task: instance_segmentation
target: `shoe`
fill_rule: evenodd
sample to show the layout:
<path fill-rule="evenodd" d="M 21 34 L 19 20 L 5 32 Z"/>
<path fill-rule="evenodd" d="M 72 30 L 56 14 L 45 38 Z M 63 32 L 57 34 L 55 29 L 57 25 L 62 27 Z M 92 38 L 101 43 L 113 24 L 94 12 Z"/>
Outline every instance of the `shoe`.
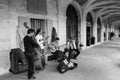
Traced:
<path fill-rule="evenodd" d="M 28 78 L 28 80 L 32 80 L 37 78 L 33 76 L 34 77 Z"/>
<path fill-rule="evenodd" d="M 74 68 L 75 67 L 71 67 L 70 69 L 69 67 L 69 70 L 73 70 Z"/>
<path fill-rule="evenodd" d="M 32 80 L 32 78 L 28 78 L 28 80 Z"/>
<path fill-rule="evenodd" d="M 28 77 L 28 80 L 32 79 L 30 78 L 32 77 Z"/>
<path fill-rule="evenodd" d="M 34 79 L 36 79 L 36 77 L 31 77 Z"/>

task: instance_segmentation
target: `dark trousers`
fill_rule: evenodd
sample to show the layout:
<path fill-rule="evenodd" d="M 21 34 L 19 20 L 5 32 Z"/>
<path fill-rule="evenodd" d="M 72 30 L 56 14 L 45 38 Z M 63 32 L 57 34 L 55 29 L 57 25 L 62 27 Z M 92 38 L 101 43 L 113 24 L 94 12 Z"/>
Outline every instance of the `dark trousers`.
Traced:
<path fill-rule="evenodd" d="M 80 53 L 81 52 L 77 49 L 68 49 L 66 47 L 64 53 L 69 52 L 69 56 L 68 57 L 69 59 L 76 58 L 77 58 L 77 57 Z"/>
<path fill-rule="evenodd" d="M 44 49 L 41 49 L 41 54 L 44 54 Z"/>
<path fill-rule="evenodd" d="M 56 52 L 51 52 L 52 55 L 48 56 L 48 61 L 56 60 L 57 58 L 57 52 L 59 51 L 54 51 Z"/>
<path fill-rule="evenodd" d="M 54 51 L 56 52 L 51 52 L 52 55 L 48 56 L 48 61 L 57 60 L 59 56 L 59 53 L 62 51 L 59 50 Z"/>
<path fill-rule="evenodd" d="M 73 49 L 76 53 L 74 57 L 76 58 L 80 53 L 81 52 L 77 49 Z"/>
<path fill-rule="evenodd" d="M 25 54 L 28 61 L 28 79 L 32 78 L 34 74 L 35 70 L 34 61 L 34 56 L 32 54 L 34 53 L 28 53 L 26 54 Z"/>

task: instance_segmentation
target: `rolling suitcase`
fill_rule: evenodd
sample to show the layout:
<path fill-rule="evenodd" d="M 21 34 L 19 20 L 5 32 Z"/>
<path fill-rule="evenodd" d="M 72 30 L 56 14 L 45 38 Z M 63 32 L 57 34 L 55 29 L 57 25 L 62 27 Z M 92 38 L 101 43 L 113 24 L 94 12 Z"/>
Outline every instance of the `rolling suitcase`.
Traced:
<path fill-rule="evenodd" d="M 16 49 L 11 49 L 10 54 L 10 67 L 9 71 L 15 74 L 27 71 L 28 67 L 27 63 L 26 58 L 23 51 L 19 48 L 14 48 Z"/>

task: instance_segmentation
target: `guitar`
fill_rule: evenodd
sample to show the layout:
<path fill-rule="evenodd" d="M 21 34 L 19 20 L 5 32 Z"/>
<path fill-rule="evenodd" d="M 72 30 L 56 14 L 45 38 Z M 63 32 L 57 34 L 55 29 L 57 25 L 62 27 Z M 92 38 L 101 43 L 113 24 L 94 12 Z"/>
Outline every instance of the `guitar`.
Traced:
<path fill-rule="evenodd" d="M 48 49 L 52 52 L 54 52 L 59 49 L 60 48 L 58 48 L 56 43 L 51 43 L 48 45 Z"/>

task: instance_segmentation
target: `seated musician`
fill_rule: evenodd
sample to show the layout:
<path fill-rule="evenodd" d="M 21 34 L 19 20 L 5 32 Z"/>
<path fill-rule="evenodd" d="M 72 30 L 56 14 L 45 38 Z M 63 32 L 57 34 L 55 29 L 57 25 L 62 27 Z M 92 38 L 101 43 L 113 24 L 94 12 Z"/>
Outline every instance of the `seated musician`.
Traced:
<path fill-rule="evenodd" d="M 71 36 L 70 39 L 67 43 L 65 50 L 65 52 L 69 52 L 69 58 L 72 59 L 70 58 L 77 59 L 77 57 L 80 53 L 80 52 L 77 48 L 76 43 L 75 45 L 75 41 Z M 75 52 L 75 54 L 73 54 L 71 53 Z"/>
<path fill-rule="evenodd" d="M 51 42 L 48 46 L 48 47 L 52 54 L 55 54 L 56 51 L 59 50 L 59 44 L 58 46 L 59 40 L 59 38 L 56 38 L 55 41 Z"/>
<path fill-rule="evenodd" d="M 48 56 L 48 61 L 50 59 L 51 60 L 55 60 L 57 57 L 57 53 L 59 53 L 60 52 L 58 42 L 59 42 L 59 38 L 56 38 L 55 41 L 51 42 L 48 46 L 48 48 L 50 51 L 52 55 Z"/>

